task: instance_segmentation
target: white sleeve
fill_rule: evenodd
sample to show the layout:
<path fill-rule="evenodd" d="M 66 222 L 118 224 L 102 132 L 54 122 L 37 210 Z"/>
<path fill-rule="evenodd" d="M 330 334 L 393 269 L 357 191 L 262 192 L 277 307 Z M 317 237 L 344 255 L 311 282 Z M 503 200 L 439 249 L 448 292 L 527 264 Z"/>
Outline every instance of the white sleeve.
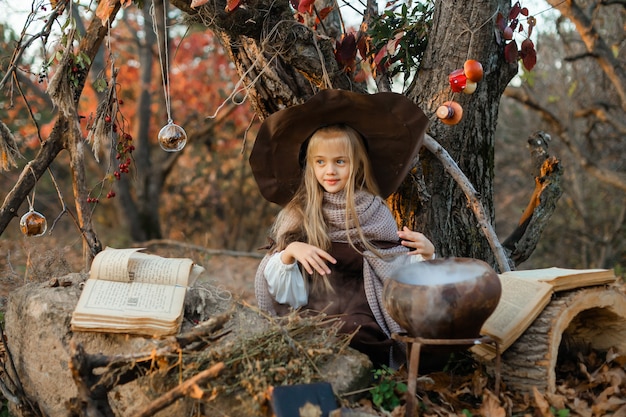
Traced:
<path fill-rule="evenodd" d="M 308 296 L 303 276 L 297 266 L 297 262 L 290 264 L 284 264 L 281 259 L 282 252 L 278 252 L 271 256 L 265 268 L 264 273 L 270 295 L 280 304 L 288 304 L 294 308 L 298 308 L 308 303 Z"/>

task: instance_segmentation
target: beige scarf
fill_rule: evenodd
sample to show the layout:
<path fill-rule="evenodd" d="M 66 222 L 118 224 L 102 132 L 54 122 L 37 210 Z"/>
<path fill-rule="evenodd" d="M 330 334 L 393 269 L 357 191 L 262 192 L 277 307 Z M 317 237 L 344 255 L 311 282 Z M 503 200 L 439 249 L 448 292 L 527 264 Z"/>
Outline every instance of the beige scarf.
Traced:
<path fill-rule="evenodd" d="M 400 244 L 397 234 L 397 225 L 388 207 L 381 198 L 360 190 L 355 196 L 355 203 L 360 225 L 366 239 L 371 242 L 382 241 L 398 244 L 390 248 L 377 250 L 380 257 L 368 250 L 364 251 L 363 273 L 366 296 L 370 308 L 377 322 L 389 338 L 392 333 L 399 333 L 403 331 L 399 325 L 391 317 L 383 306 L 382 298 L 384 281 L 389 278 L 394 269 L 409 262 L 408 249 Z M 346 231 L 345 224 L 345 218 L 346 208 L 344 191 L 335 194 L 325 193 L 323 210 L 327 225 L 330 239 L 334 242 L 348 243 L 348 235 L 352 243 L 357 243 L 361 240 L 355 227 Z M 258 268 L 255 279 L 255 292 L 259 308 L 270 313 L 275 314 L 272 297 L 269 293 L 267 283 L 263 273 L 271 252 L 263 258 Z M 396 344 L 400 349 L 394 349 L 394 359 L 391 364 L 404 362 L 404 345 Z M 280 230 L 287 230 L 289 225 L 281 226 Z M 298 220 L 286 220 L 288 224 Z"/>

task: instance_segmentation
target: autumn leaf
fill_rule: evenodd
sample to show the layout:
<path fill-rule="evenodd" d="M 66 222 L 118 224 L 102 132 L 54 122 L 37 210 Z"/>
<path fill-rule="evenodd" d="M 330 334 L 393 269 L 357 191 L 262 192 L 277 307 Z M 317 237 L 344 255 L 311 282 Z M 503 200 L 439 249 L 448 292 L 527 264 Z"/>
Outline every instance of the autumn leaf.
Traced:
<path fill-rule="evenodd" d="M 188 391 L 185 393 L 190 397 L 198 400 L 203 398 L 204 392 L 197 384 L 194 384 L 189 387 L 188 386 Z"/>
<path fill-rule="evenodd" d="M 349 33 L 342 38 L 339 42 L 338 40 L 335 54 L 337 62 L 341 64 L 344 70 L 350 70 L 354 66 L 356 55 L 357 50 L 356 39 L 354 33 Z"/>
<path fill-rule="evenodd" d="M 506 413 L 505 409 L 501 406 L 498 398 L 490 391 L 486 390 L 483 396 L 483 400 L 480 409 L 480 416 L 499 417 L 506 417 Z"/>
<path fill-rule="evenodd" d="M 190 7 L 193 8 L 199 7 L 207 3 L 209 1 L 207 0 L 192 0 Z"/>
<path fill-rule="evenodd" d="M 313 12 L 313 7 L 315 0 L 300 0 L 299 4 L 298 5 L 298 12 L 305 14 L 312 14 Z"/>
<path fill-rule="evenodd" d="M 518 50 L 516 42 L 513 40 L 507 44 L 504 49 L 505 59 L 508 64 L 517 62 L 518 56 Z"/>
<path fill-rule="evenodd" d="M 102 21 L 102 26 L 106 26 L 110 19 L 111 15 L 115 9 L 116 5 L 119 0 L 101 0 L 97 8 L 95 13 L 96 17 Z M 125 2 L 130 0 L 124 0 Z"/>
<path fill-rule="evenodd" d="M 550 406 L 548 402 L 535 386 L 533 386 L 533 396 L 537 407 L 537 411 L 541 413 L 541 417 L 552 417 L 553 415 L 550 410 Z"/>
<path fill-rule="evenodd" d="M 509 19 L 512 20 L 516 19 L 522 10 L 522 8 L 519 2 L 518 0 L 511 9 L 509 13 Z"/>
<path fill-rule="evenodd" d="M 319 17 L 316 21 L 316 23 L 318 23 L 326 18 L 334 8 L 335 7 L 326 7 L 319 11 L 318 16 Z"/>
<path fill-rule="evenodd" d="M 230 12 L 234 10 L 239 7 L 241 0 L 228 0 L 225 9 L 226 12 Z"/>
<path fill-rule="evenodd" d="M 537 59 L 536 54 L 535 48 L 533 42 L 529 39 L 525 39 L 521 45 L 521 49 L 519 54 L 522 59 L 523 64 L 526 70 L 531 71 L 536 64 Z"/>

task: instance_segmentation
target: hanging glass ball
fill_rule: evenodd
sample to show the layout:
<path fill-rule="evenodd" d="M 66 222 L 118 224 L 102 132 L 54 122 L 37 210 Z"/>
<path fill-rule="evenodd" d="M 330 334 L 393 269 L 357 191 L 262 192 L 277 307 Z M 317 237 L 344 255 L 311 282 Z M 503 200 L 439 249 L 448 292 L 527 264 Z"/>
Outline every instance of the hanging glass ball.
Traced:
<path fill-rule="evenodd" d="M 186 143 L 187 139 L 187 135 L 184 129 L 178 125 L 170 122 L 163 127 L 160 131 L 158 135 L 158 140 L 160 145 L 162 149 L 168 152 L 176 152 L 182 150 Z"/>
<path fill-rule="evenodd" d="M 24 214 L 20 220 L 20 226 L 22 233 L 26 236 L 32 236 L 36 237 L 41 236 L 46 232 L 47 228 L 47 223 L 46 219 L 43 215 L 36 211 L 31 209 L 25 214 Z"/>

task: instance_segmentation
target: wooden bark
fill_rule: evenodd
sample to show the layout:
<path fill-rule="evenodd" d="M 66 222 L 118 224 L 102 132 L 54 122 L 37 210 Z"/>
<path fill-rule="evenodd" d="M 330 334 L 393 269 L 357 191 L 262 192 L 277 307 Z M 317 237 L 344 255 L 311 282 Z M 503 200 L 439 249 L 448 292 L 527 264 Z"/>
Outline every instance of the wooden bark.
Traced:
<path fill-rule="evenodd" d="M 477 197 L 485 209 L 488 220 L 493 223 L 495 217 L 493 204 L 494 138 L 500 97 L 506 86 L 517 71 L 517 66 L 505 63 L 502 49 L 493 35 L 497 10 L 506 14 L 511 5 L 508 1 L 486 1 L 436 2 L 432 28 L 429 34 L 429 43 L 417 76 L 407 95 L 418 103 L 431 116 L 431 124 L 428 133 L 439 142 L 457 164 L 477 191 Z M 408 190 L 398 195 L 398 205 L 406 207 L 403 216 L 408 215 L 409 208 L 421 205 L 423 210 L 415 220 L 414 228 L 426 234 L 435 244 L 438 256 L 463 256 L 481 259 L 495 266 L 496 262 L 489 244 L 468 204 L 467 198 L 433 153 L 422 151 L 420 155 L 421 165 L 416 175 L 423 175 L 421 183 L 427 192 L 418 198 Z M 454 94 L 449 90 L 448 73 L 462 67 L 465 59 L 477 59 L 483 64 L 484 76 L 474 94 Z M 438 106 L 450 99 L 457 101 L 464 108 L 463 119 L 455 126 L 444 125 L 434 115 Z"/>
<path fill-rule="evenodd" d="M 557 203 L 563 192 L 561 185 L 562 173 L 563 169 L 559 160 L 555 157 L 548 154 L 547 149 L 550 136 L 542 132 L 537 132 L 527 139 L 535 167 L 535 188 L 529 202 L 520 219 L 517 227 L 504 242 L 503 246 L 511 252 L 510 258 L 517 265 L 527 260 L 534 251 L 541 235 L 556 208 Z"/>
<path fill-rule="evenodd" d="M 614 348 L 622 354 L 626 353 L 626 295 L 616 287 L 592 287 L 571 291 L 556 293 L 551 302 L 533 323 L 515 343 L 501 355 L 501 376 L 508 389 L 532 394 L 532 387 L 554 394 L 556 388 L 556 368 L 560 355 L 575 354 L 575 350 L 588 347 L 603 351 Z"/>

